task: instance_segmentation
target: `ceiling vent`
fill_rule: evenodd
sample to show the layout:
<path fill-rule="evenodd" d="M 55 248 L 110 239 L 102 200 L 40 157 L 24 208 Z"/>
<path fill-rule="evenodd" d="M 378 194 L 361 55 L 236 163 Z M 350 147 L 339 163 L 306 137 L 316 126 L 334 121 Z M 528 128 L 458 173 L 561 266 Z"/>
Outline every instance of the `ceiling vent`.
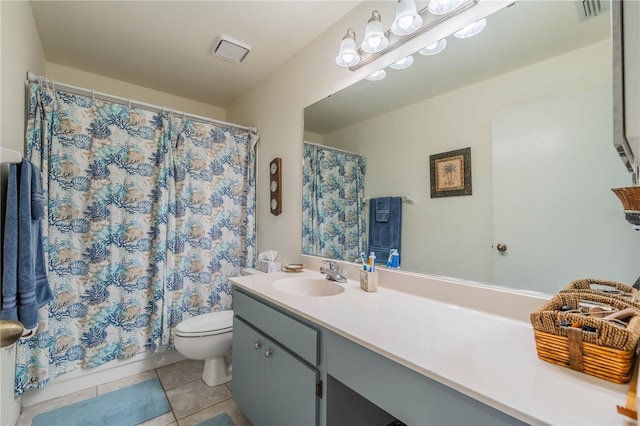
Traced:
<path fill-rule="evenodd" d="M 576 0 L 576 6 L 580 22 L 582 22 L 602 14 L 609 10 L 609 0 L 602 2 L 599 0 Z"/>
<path fill-rule="evenodd" d="M 241 63 L 246 57 L 250 51 L 250 46 L 232 39 L 226 36 L 222 35 L 217 37 L 212 46 L 211 51 L 213 55 L 235 63 Z"/>

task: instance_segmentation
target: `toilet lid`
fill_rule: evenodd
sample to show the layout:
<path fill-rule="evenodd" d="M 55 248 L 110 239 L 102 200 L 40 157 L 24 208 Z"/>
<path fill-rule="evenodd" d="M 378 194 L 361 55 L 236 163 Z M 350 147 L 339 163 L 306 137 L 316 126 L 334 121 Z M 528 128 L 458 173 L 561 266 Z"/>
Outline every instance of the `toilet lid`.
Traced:
<path fill-rule="evenodd" d="M 176 327 L 176 331 L 183 333 L 200 333 L 227 329 L 232 327 L 233 323 L 233 310 L 227 310 L 225 311 L 219 311 L 197 316 L 181 322 Z"/>

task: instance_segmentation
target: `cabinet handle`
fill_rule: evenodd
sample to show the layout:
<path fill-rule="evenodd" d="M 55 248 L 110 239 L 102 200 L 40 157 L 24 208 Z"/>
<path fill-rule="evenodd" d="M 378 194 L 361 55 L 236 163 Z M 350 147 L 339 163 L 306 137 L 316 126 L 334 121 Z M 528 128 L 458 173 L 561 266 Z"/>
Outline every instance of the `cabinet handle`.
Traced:
<path fill-rule="evenodd" d="M 257 350 L 261 348 L 262 344 L 260 341 L 256 341 L 254 344 L 254 348 Z"/>
<path fill-rule="evenodd" d="M 269 358 L 269 356 L 270 358 L 273 352 L 273 350 L 269 348 L 265 352 L 265 357 Z"/>

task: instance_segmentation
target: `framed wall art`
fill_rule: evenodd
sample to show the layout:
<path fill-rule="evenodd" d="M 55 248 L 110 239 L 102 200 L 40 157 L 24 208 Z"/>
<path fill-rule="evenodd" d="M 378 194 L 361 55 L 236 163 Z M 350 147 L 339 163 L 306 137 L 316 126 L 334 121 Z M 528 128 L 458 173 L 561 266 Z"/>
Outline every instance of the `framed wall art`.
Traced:
<path fill-rule="evenodd" d="M 430 156 L 430 178 L 431 198 L 467 195 L 472 195 L 471 162 L 471 147 L 457 150 L 436 154 Z"/>

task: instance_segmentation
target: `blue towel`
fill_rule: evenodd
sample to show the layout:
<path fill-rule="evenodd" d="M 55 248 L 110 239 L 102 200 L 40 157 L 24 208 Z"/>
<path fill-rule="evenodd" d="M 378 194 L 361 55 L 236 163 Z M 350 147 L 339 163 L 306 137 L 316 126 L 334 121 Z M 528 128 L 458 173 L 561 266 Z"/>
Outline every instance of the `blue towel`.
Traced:
<path fill-rule="evenodd" d="M 374 252 L 379 263 L 384 263 L 388 258 L 391 249 L 401 250 L 402 216 L 402 197 L 382 197 L 370 199 L 369 207 L 369 231 L 368 248 L 369 252 Z M 377 220 L 378 206 L 381 207 L 382 212 L 384 212 L 384 207 L 388 206 L 387 221 L 383 221 Z"/>
<path fill-rule="evenodd" d="M 21 164 L 11 164 L 9 168 L 3 253 L 2 309 L 0 318 L 17 320 L 23 323 L 25 329 L 37 328 L 37 310 L 52 299 L 52 293 L 47 280 L 42 231 L 40 221 L 44 219 L 44 203 L 42 182 L 40 170 L 24 158 Z"/>

